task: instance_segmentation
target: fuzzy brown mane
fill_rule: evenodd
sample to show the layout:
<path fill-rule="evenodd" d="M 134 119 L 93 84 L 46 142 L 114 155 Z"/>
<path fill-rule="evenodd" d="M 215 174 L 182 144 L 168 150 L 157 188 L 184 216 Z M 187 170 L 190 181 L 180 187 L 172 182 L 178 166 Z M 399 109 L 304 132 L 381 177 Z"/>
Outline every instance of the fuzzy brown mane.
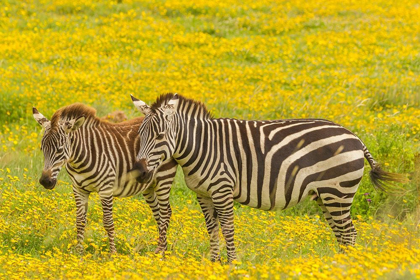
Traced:
<path fill-rule="evenodd" d="M 179 104 L 180 104 L 178 108 L 182 106 L 180 105 L 183 104 L 182 108 L 190 107 L 192 106 L 196 106 L 200 108 L 204 113 L 205 117 L 210 118 L 212 118 L 211 114 L 207 109 L 205 105 L 202 102 L 187 98 L 181 95 L 177 94 L 179 99 Z M 163 94 L 158 97 L 157 99 L 151 106 L 152 109 L 155 110 L 168 103 L 168 101 L 175 95 L 172 93 L 166 93 L 168 94 Z"/>
<path fill-rule="evenodd" d="M 56 111 L 53 115 L 51 119 L 51 128 L 54 128 L 58 126 L 60 119 L 72 119 L 77 118 L 83 116 L 86 118 L 96 118 L 96 110 L 93 108 L 81 103 L 75 103 L 64 107 L 63 107 Z"/>
<path fill-rule="evenodd" d="M 81 103 L 75 103 L 70 105 L 63 107 L 57 110 L 53 115 L 51 119 L 51 129 L 55 130 L 59 125 L 59 120 L 68 120 L 77 118 L 83 116 L 87 119 L 94 119 L 97 124 L 104 125 L 112 127 L 119 127 L 123 129 L 129 129 L 133 126 L 139 126 L 144 118 L 143 116 L 128 120 L 116 123 L 112 123 L 105 119 L 98 118 L 96 115 L 96 110 L 91 107 Z"/>

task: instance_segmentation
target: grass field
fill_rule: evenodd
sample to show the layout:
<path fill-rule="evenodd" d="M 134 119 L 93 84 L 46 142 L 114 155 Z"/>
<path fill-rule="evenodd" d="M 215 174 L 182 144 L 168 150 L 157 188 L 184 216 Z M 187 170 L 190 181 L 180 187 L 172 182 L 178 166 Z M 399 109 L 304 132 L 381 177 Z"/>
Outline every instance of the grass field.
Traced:
<path fill-rule="evenodd" d="M 64 0 L 1 0 L 0 12 L 0 278 L 85 279 L 109 278 L 122 279 L 220 279 L 284 279 L 289 278 L 342 279 L 420 279 L 420 53 L 420 4 L 416 1 L 384 1 L 246 0 L 203 1 L 171 0 L 118 1 Z M 215 116 L 250 119 L 325 118 L 341 124 L 356 133 L 387 171 L 407 174 L 412 181 L 389 193 L 375 190 L 366 175 L 355 198 L 352 213 L 359 234 L 356 247 L 345 254 L 339 253 L 334 237 L 316 204 L 309 200 L 284 212 L 265 212 L 238 205 L 235 210 L 236 245 L 240 261 L 231 266 L 209 262 L 209 243 L 204 220 L 194 194 L 186 188 L 182 174 L 178 174 L 171 195 L 171 204 L 174 211 L 168 234 L 169 250 L 165 260 L 153 254 L 158 234 L 151 212 L 142 197 L 116 199 L 114 213 L 118 254 L 110 257 L 98 196 L 94 195 L 89 206 L 85 256 L 76 255 L 75 206 L 68 177 L 64 169 L 53 192 L 45 190 L 38 182 L 43 167 L 43 156 L 39 150 L 42 131 L 32 116 L 32 105 L 49 118 L 60 107 L 76 102 L 83 102 L 96 108 L 100 117 L 116 110 L 123 110 L 129 118 L 139 115 L 130 101 L 130 94 L 149 102 L 165 92 L 174 92 L 203 101 Z"/>

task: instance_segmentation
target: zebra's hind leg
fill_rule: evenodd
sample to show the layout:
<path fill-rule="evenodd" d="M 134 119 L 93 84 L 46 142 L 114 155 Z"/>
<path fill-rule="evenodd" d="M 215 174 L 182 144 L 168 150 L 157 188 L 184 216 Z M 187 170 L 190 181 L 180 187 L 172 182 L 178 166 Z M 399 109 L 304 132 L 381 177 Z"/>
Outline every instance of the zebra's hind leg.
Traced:
<path fill-rule="evenodd" d="M 329 225 L 330 227 L 333 231 L 335 235 L 337 240 L 340 240 L 341 238 L 341 232 L 336 230 L 336 227 L 334 221 L 332 217 L 323 203 L 321 199 L 321 198 L 318 197 L 316 201 L 320 207 L 323 212 L 324 217 Z"/>
<path fill-rule="evenodd" d="M 204 197 L 197 195 L 197 199 L 203 212 L 206 224 L 207 229 L 210 239 L 210 257 L 211 261 L 215 262 L 216 261 L 220 261 L 219 235 L 219 227 L 218 216 L 211 198 Z"/>
<path fill-rule="evenodd" d="M 347 246 L 349 245 L 354 246 L 357 235 L 357 233 L 352 221 L 350 214 L 350 210 L 353 199 L 354 193 L 348 194 L 341 197 L 336 197 L 331 194 L 327 195 L 321 195 L 321 202 L 324 206 L 322 210 L 327 212 L 324 214 L 329 224 L 334 232 L 341 249 L 342 249 L 342 246 Z"/>

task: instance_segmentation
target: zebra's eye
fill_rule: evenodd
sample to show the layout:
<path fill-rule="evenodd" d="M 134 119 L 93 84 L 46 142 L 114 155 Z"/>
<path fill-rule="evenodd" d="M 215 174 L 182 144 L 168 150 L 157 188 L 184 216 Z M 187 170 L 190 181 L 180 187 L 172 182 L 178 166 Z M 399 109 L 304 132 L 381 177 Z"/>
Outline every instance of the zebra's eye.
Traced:
<path fill-rule="evenodd" d="M 156 138 L 156 140 L 160 140 L 163 139 L 164 135 L 166 134 L 164 133 L 159 133 Z"/>

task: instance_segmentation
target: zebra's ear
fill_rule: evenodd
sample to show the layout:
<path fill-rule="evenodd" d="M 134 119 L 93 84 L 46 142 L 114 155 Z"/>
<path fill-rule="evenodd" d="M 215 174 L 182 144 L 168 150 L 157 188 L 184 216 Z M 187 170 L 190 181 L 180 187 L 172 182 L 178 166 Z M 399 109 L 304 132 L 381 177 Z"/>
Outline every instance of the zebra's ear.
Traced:
<path fill-rule="evenodd" d="M 84 116 L 80 116 L 80 117 L 65 122 L 64 125 L 64 129 L 66 133 L 69 133 L 76 130 L 82 126 L 85 121 L 86 118 Z"/>
<path fill-rule="evenodd" d="M 151 113 L 152 111 L 152 109 L 144 102 L 136 98 L 132 95 L 130 95 L 133 102 L 133 103 L 137 109 L 145 115 L 147 115 Z"/>
<path fill-rule="evenodd" d="M 179 98 L 176 92 L 173 97 L 169 100 L 167 105 L 163 106 L 163 110 L 165 115 L 170 115 L 174 114 L 177 109 L 179 101 Z"/>
<path fill-rule="evenodd" d="M 34 107 L 33 108 L 33 116 L 36 121 L 42 126 L 45 128 L 49 128 L 50 126 L 50 120 L 49 120 L 44 116 Z"/>

